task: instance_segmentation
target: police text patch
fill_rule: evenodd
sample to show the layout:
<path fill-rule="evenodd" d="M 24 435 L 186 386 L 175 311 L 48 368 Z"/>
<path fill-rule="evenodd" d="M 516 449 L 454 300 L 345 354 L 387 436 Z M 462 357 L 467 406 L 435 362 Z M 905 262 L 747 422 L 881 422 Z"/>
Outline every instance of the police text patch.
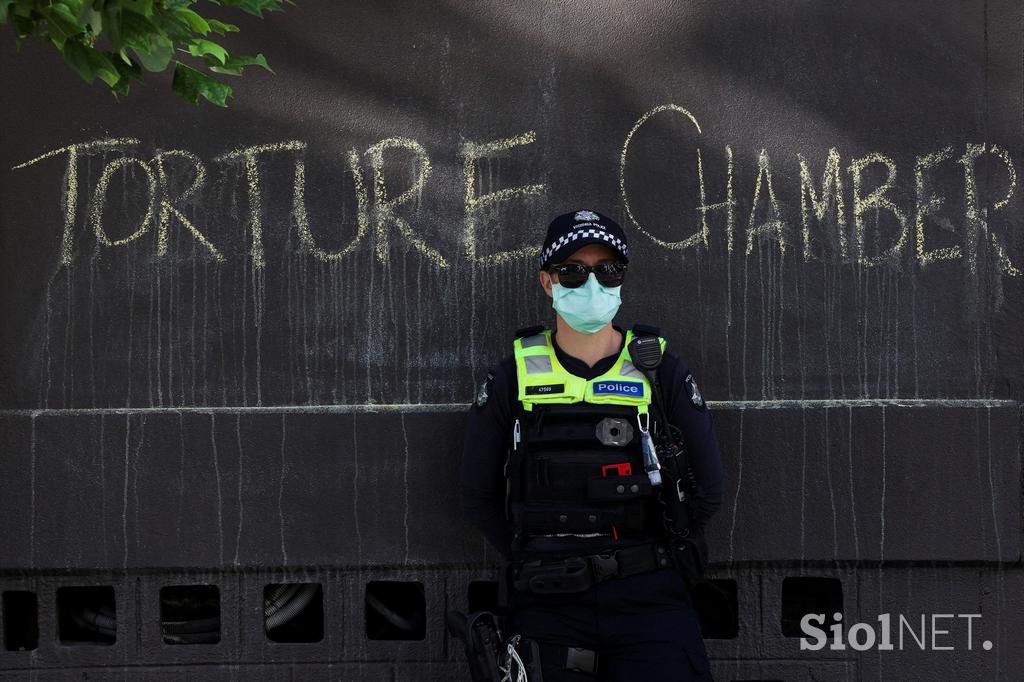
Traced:
<path fill-rule="evenodd" d="M 593 390 L 595 395 L 609 394 L 639 397 L 643 397 L 643 384 L 639 382 L 617 380 L 613 381 L 600 381 L 595 383 Z"/>

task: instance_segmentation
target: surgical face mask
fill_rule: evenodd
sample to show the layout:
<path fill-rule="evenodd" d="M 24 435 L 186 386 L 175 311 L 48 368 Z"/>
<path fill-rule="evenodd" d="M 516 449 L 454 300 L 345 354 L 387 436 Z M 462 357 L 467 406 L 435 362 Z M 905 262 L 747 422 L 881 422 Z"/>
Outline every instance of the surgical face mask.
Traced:
<path fill-rule="evenodd" d="M 606 326 L 614 317 L 621 303 L 620 296 L 621 286 L 607 287 L 600 284 L 597 280 L 595 274 L 591 272 L 585 284 L 575 288 L 567 288 L 557 283 L 552 284 L 553 298 L 552 307 L 576 331 L 586 334 L 593 334 Z"/>

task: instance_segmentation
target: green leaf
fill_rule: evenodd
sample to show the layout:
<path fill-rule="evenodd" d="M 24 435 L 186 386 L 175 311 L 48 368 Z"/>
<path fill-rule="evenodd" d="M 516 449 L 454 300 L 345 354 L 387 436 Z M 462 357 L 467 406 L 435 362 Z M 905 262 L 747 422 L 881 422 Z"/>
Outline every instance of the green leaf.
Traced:
<path fill-rule="evenodd" d="M 104 31 L 113 50 L 121 50 L 123 47 L 121 25 L 121 7 L 113 2 L 103 7 L 102 11 Z"/>
<path fill-rule="evenodd" d="M 121 12 L 121 44 L 132 48 L 138 56 L 143 66 L 150 71 L 163 71 L 167 66 L 173 54 L 173 43 L 154 23 L 144 16 L 132 10 L 124 9 Z"/>
<path fill-rule="evenodd" d="M 87 28 L 88 32 L 94 35 L 99 35 L 102 30 L 102 13 L 96 10 L 89 4 L 83 3 L 77 15 L 77 23 Z"/>
<path fill-rule="evenodd" d="M 16 50 L 20 50 L 23 39 L 31 38 L 53 43 L 74 71 L 90 84 L 98 78 L 105 82 L 115 96 L 128 93 L 131 79 L 143 80 L 142 70 L 164 71 L 179 49 L 202 61 L 206 68 L 202 71 L 175 60 L 172 89 L 178 96 L 197 104 L 200 96 L 223 108 L 233 89 L 216 78 L 216 74 L 241 75 L 245 66 L 257 65 L 274 74 L 263 54 L 231 56 L 223 46 L 206 37 L 240 31 L 238 26 L 215 19 L 207 19 L 192 9 L 199 0 L 0 0 L 0 23 L 10 23 L 14 29 Z M 285 4 L 294 5 L 293 0 L 209 0 L 212 4 L 232 7 L 262 18 L 265 11 L 280 11 Z"/>
<path fill-rule="evenodd" d="M 143 67 L 152 72 L 156 72 L 163 71 L 168 65 L 173 55 L 173 44 L 169 39 L 162 35 L 154 35 L 151 49 L 147 50 L 132 46 Z"/>
<path fill-rule="evenodd" d="M 235 25 L 222 22 L 215 19 L 209 19 L 208 23 L 210 30 L 219 34 L 223 35 L 228 32 L 238 32 L 239 28 Z"/>
<path fill-rule="evenodd" d="M 46 7 L 40 7 L 39 11 L 45 19 L 48 25 L 54 29 L 57 35 L 62 41 L 83 32 L 83 28 L 78 25 L 76 16 L 72 14 L 66 6 L 61 4 L 56 4 Z M 53 34 L 54 30 L 49 33 Z"/>
<path fill-rule="evenodd" d="M 125 7 L 124 8 L 137 13 L 146 17 L 149 17 L 153 15 L 153 0 L 121 0 L 121 4 Z"/>
<path fill-rule="evenodd" d="M 81 30 L 79 23 L 78 17 L 75 11 L 67 5 L 62 3 L 57 3 L 50 5 L 49 10 L 59 16 L 74 33 L 76 29 Z"/>
<path fill-rule="evenodd" d="M 87 83 L 92 84 L 95 79 L 95 72 L 88 54 L 88 49 L 78 41 L 68 40 L 63 45 L 62 52 L 66 61 Z"/>
<path fill-rule="evenodd" d="M 105 67 L 97 71 L 97 74 L 108 86 L 115 87 L 121 78 L 113 62 L 108 61 L 109 67 Z"/>
<path fill-rule="evenodd" d="M 229 56 L 223 65 L 212 64 L 207 58 L 206 62 L 209 69 L 214 72 L 235 75 L 242 75 L 242 67 L 255 64 L 261 66 L 269 72 L 274 73 L 267 63 L 262 54 L 258 54 L 254 57 L 248 56 Z"/>
<path fill-rule="evenodd" d="M 202 57 L 205 55 L 210 55 L 223 65 L 228 56 L 227 52 L 224 48 L 217 44 L 205 39 L 194 38 L 187 42 L 188 50 L 193 56 Z"/>
<path fill-rule="evenodd" d="M 103 32 L 103 22 L 102 13 L 90 9 L 85 23 L 88 32 L 97 37 Z"/>
<path fill-rule="evenodd" d="M 72 15 L 76 16 L 76 22 L 77 20 L 77 16 L 82 12 L 83 4 L 83 0 L 58 0 L 55 4 L 60 4 L 65 6 Z"/>
<path fill-rule="evenodd" d="M 66 60 L 87 83 L 93 83 L 95 77 L 98 77 L 112 87 L 120 80 L 120 76 L 115 65 L 108 56 L 74 39 L 67 39 L 64 44 L 62 52 Z"/>
<path fill-rule="evenodd" d="M 143 15 L 128 9 L 122 9 L 120 19 L 120 35 L 122 43 L 139 51 L 149 52 L 154 49 L 153 41 L 157 38 L 166 38 L 161 30 L 151 21 Z"/>
<path fill-rule="evenodd" d="M 207 35 L 211 28 L 207 21 L 191 9 L 184 8 L 174 9 L 174 15 L 189 26 L 193 31 L 202 35 Z"/>
<path fill-rule="evenodd" d="M 155 13 L 151 19 L 152 23 L 157 27 L 157 31 L 165 35 L 177 45 L 186 41 L 194 37 L 195 33 L 189 25 L 178 18 L 171 12 L 160 11 Z"/>
<path fill-rule="evenodd" d="M 28 18 L 32 18 L 33 12 L 35 9 L 34 3 L 23 0 L 19 1 L 16 0 L 14 14 L 21 17 Z"/>
<path fill-rule="evenodd" d="M 180 62 L 176 61 L 176 65 L 172 82 L 172 89 L 179 97 L 198 105 L 198 97 L 201 95 L 210 102 L 219 106 L 226 107 L 226 99 L 231 93 L 231 87 L 211 77 Z"/>
<path fill-rule="evenodd" d="M 134 78 L 140 81 L 142 80 L 141 69 L 138 63 L 131 61 L 127 64 L 120 59 L 114 58 L 111 54 L 111 61 L 116 68 L 120 78 L 116 86 L 112 86 L 118 93 L 127 94 L 128 90 L 128 83 L 130 78 Z"/>
<path fill-rule="evenodd" d="M 13 20 L 12 24 L 15 30 L 16 36 L 22 38 L 33 34 L 35 31 L 36 22 L 30 18 L 16 15 L 13 15 Z"/>

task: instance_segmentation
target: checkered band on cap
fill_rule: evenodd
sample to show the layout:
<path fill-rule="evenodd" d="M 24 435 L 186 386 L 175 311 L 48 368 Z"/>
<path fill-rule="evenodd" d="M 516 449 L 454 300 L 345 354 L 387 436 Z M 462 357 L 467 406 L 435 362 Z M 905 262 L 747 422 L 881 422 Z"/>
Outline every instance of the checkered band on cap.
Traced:
<path fill-rule="evenodd" d="M 593 223 L 587 223 L 579 226 L 571 232 L 561 236 L 551 243 L 541 254 L 537 266 L 542 267 L 551 256 L 564 247 L 578 240 L 588 238 L 597 238 L 607 242 L 625 257 L 629 258 L 628 246 L 623 240 L 600 227 L 584 227 Z"/>

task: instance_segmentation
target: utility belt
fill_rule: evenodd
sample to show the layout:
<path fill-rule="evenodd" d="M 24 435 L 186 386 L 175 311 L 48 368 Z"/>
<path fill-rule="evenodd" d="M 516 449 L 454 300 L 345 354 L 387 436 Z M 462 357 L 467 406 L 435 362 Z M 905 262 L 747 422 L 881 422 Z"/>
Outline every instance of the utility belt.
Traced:
<path fill-rule="evenodd" d="M 515 561 L 510 564 L 510 583 L 516 590 L 542 594 L 576 593 L 585 591 L 594 585 L 615 578 L 619 578 L 676 566 L 669 545 L 663 542 L 655 542 L 619 549 L 606 553 L 551 560 Z"/>

